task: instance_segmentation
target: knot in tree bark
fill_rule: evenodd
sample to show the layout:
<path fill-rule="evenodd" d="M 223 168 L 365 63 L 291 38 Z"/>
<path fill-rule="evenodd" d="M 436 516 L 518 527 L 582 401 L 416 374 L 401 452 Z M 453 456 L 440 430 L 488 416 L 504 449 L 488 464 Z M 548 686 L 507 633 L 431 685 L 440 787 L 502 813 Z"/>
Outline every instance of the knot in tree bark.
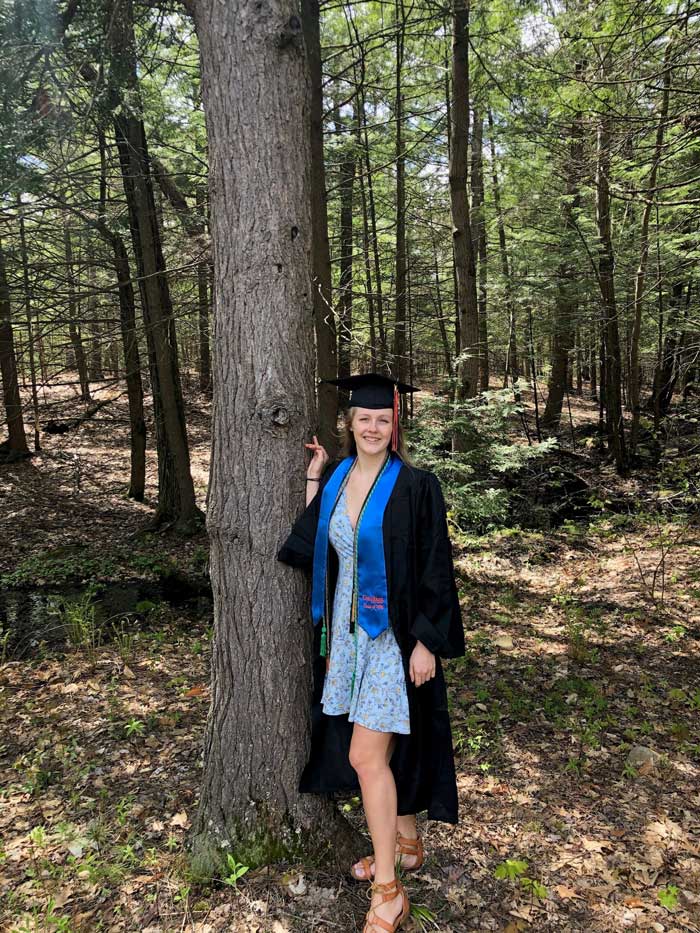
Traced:
<path fill-rule="evenodd" d="M 300 18 L 296 15 L 292 15 L 284 26 L 279 36 L 277 44 L 279 48 L 285 48 L 294 42 L 302 33 L 302 24 Z"/>

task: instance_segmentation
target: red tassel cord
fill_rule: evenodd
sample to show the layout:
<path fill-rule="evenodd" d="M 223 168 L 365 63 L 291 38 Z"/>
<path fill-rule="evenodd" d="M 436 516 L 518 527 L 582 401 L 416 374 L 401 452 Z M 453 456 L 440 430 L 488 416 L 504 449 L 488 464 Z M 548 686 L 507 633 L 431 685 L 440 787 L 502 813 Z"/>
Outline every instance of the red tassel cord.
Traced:
<path fill-rule="evenodd" d="M 399 408 L 399 393 L 396 384 L 394 384 L 393 411 L 392 443 L 392 450 L 396 451 L 398 447 L 398 430 Z"/>

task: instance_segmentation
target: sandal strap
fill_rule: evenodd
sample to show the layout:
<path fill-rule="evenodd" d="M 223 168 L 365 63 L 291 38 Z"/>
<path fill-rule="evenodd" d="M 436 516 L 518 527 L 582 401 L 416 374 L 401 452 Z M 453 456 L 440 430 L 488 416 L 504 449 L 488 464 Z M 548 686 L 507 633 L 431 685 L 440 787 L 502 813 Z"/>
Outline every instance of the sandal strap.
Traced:
<path fill-rule="evenodd" d="M 389 933 L 395 933 L 409 912 L 409 901 L 404 887 L 399 878 L 395 878 L 393 881 L 385 883 L 373 882 L 370 887 L 370 894 L 379 893 L 382 898 L 382 904 L 393 899 L 400 894 L 402 898 L 402 908 L 400 913 L 392 923 L 381 918 L 376 915 L 376 907 L 372 907 L 367 913 L 363 933 L 366 933 L 368 927 L 377 926 Z"/>
<path fill-rule="evenodd" d="M 397 834 L 397 840 L 400 850 L 405 854 L 418 854 L 422 849 L 422 840 L 420 836 L 415 838 L 405 837 L 400 834 Z"/>
<path fill-rule="evenodd" d="M 376 913 L 372 910 L 367 915 L 364 930 L 366 931 L 368 927 L 377 926 L 389 933 L 394 933 L 397 929 L 396 923 L 391 924 L 389 921 L 386 921 L 376 915 Z M 371 913 L 374 916 L 370 916 Z"/>
<path fill-rule="evenodd" d="M 374 856 L 367 856 L 360 859 L 360 863 L 366 879 L 372 879 L 371 868 L 374 863 Z"/>
<path fill-rule="evenodd" d="M 370 897 L 376 894 L 380 895 L 383 903 L 393 899 L 404 890 L 401 881 L 395 877 L 392 881 L 383 883 L 374 881 L 370 884 L 369 895 Z"/>

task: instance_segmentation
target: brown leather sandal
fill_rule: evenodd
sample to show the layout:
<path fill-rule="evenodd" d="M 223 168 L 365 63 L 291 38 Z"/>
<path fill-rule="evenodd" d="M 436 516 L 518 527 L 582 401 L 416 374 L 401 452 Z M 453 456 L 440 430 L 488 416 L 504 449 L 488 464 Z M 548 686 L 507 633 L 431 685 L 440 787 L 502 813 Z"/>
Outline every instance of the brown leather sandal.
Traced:
<path fill-rule="evenodd" d="M 409 837 L 405 837 L 397 832 L 397 840 L 398 848 L 396 864 L 405 872 L 416 871 L 422 867 L 424 860 L 424 852 L 421 835 L 414 839 Z M 354 864 L 351 869 L 350 876 L 356 881 L 367 881 L 372 879 L 371 869 L 374 862 L 374 854 L 361 858 L 360 863 L 365 877 L 360 877 L 354 873 Z M 400 861 L 401 855 L 412 855 L 416 857 L 416 863 L 409 867 L 400 865 Z"/>
<path fill-rule="evenodd" d="M 376 915 L 376 905 L 370 908 L 366 915 L 363 933 L 370 933 L 371 926 L 378 927 L 388 933 L 395 933 L 401 926 L 410 913 L 410 903 L 405 889 L 398 878 L 394 878 L 391 882 L 384 883 L 372 882 L 368 893 L 370 897 L 376 893 L 380 894 L 382 904 L 394 899 L 401 893 L 402 899 L 402 909 L 400 913 L 392 924 Z"/>

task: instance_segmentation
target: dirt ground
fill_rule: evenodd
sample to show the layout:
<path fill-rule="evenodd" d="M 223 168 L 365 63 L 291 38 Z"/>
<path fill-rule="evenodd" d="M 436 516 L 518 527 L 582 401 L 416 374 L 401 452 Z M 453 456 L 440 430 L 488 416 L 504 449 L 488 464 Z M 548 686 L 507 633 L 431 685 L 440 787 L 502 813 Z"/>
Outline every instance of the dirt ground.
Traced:
<path fill-rule="evenodd" d="M 461 808 L 458 826 L 422 822 L 428 858 L 423 871 L 407 878 L 414 911 L 406 931 L 658 931 L 700 931 L 700 537 L 697 524 L 676 520 L 672 511 L 621 522 L 607 513 L 542 531 L 503 530 L 480 536 L 454 534 L 468 648 L 468 657 L 447 663 Z M 39 651 L 31 658 L 3 660 L 0 670 L 0 921 L 7 933 L 31 931 L 246 931 L 264 933 L 361 930 L 367 903 L 365 889 L 331 872 L 286 863 L 203 888 L 189 881 L 185 842 L 197 805 L 208 695 L 211 618 L 193 618 L 164 603 L 149 608 L 149 626 L 104 645 Z M 200 559 L 206 536 L 185 541 L 146 533 L 155 498 L 155 461 L 149 460 L 148 502 L 140 506 L 124 497 L 129 453 L 124 395 L 114 403 L 72 435 L 42 435 L 45 451 L 31 461 L 0 468 L 0 573 L 54 584 L 79 567 L 105 581 L 155 569 L 146 558 L 171 559 L 189 573 Z M 188 419 L 196 488 L 203 508 L 208 474 L 208 402 L 190 392 Z M 629 496 L 643 480 L 618 481 L 605 465 L 595 466 L 599 487 Z M 69 388 L 51 393 L 52 418 L 74 413 L 77 403 Z M 572 400 L 578 425 L 595 418 L 594 403 Z M 353 804 L 349 817 L 360 822 L 361 813 Z"/>

